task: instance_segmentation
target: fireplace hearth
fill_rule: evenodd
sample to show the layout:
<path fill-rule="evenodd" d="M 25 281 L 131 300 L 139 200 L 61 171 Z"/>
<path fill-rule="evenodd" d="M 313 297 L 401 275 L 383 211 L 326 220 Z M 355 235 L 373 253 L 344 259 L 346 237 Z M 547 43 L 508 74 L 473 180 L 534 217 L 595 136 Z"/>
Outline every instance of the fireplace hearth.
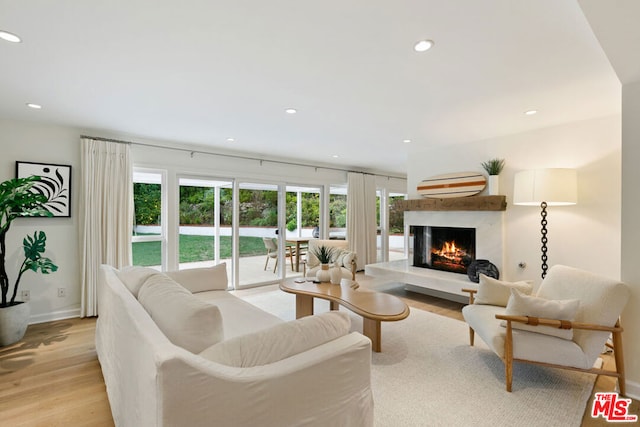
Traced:
<path fill-rule="evenodd" d="M 414 266 L 457 273 L 466 274 L 468 266 L 475 260 L 476 246 L 476 235 L 475 228 L 428 226 L 411 226 L 410 230 L 413 236 L 414 251 L 413 260 Z"/>

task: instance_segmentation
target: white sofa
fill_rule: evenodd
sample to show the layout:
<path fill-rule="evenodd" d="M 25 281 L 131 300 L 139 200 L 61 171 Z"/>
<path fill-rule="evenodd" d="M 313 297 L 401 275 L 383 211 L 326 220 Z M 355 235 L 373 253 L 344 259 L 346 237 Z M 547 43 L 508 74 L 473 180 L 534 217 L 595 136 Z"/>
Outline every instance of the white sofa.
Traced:
<path fill-rule="evenodd" d="M 115 425 L 136 427 L 153 426 L 373 426 L 373 402 L 370 381 L 371 341 L 357 332 L 349 333 L 349 318 L 336 312 L 286 322 L 228 293 L 225 266 L 163 274 L 139 267 L 132 267 L 119 271 L 103 264 L 100 273 L 98 296 L 99 315 L 96 328 L 96 349 L 103 373 Z"/>

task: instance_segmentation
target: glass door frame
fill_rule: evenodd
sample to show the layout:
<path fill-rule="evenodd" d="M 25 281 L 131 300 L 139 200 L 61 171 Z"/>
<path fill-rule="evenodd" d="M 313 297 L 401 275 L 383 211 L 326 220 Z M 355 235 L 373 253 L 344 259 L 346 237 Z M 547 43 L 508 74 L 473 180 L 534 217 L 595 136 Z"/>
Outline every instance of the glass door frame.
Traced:
<path fill-rule="evenodd" d="M 258 179 L 244 178 L 235 178 L 233 189 L 233 243 L 232 247 L 233 273 L 233 289 L 237 290 L 269 285 L 278 283 L 284 279 L 286 264 L 284 245 L 284 235 L 286 228 L 286 186 L 283 182 Z M 268 280 L 242 285 L 240 283 L 240 192 L 242 184 L 253 184 L 269 186 L 276 186 L 278 194 L 277 197 L 278 202 L 277 209 L 277 224 L 275 227 L 277 231 L 278 241 L 278 251 L 277 255 L 278 265 L 276 278 L 272 280 Z"/>
<path fill-rule="evenodd" d="M 232 195 L 236 179 L 232 178 L 203 174 L 179 173 L 176 176 L 175 219 L 175 231 L 174 236 L 176 244 L 175 258 L 175 262 L 178 269 L 180 264 L 180 254 L 179 250 L 180 240 L 180 196 L 181 180 L 208 181 L 222 182 L 231 185 Z M 213 237 L 214 241 L 214 248 L 213 259 L 214 265 L 219 265 L 221 261 L 220 256 L 220 231 L 221 227 L 220 218 L 220 185 L 214 187 L 214 222 L 213 220 L 214 233 Z M 228 280 L 230 284 L 234 283 L 235 270 L 233 266 L 234 262 L 234 237 L 236 233 L 232 219 L 231 229 L 232 239 L 231 268 L 229 269 L 231 276 Z M 233 196 L 233 208 L 235 211 L 235 196 Z"/>

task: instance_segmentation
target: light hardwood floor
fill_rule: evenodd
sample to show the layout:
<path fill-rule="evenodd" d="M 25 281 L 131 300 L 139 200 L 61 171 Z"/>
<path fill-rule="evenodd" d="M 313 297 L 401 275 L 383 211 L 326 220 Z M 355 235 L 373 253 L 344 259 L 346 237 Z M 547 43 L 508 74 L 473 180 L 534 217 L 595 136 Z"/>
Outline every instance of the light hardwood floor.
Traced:
<path fill-rule="evenodd" d="M 11 346 L 0 348 L 0 426 L 62 426 L 66 427 L 85 426 L 112 426 L 113 422 L 102 376 L 96 355 L 94 342 L 95 318 L 82 319 L 71 319 L 40 324 L 30 326 L 23 340 Z M 425 310 L 441 315 L 462 320 L 461 310 L 462 304 L 405 291 L 398 285 L 378 283 L 359 274 L 358 281 L 363 286 L 397 295 L 405 300 L 410 307 Z M 614 381 L 609 377 L 599 376 L 593 391 L 613 391 Z M 591 401 L 586 408 L 583 424 L 587 427 L 611 425 L 602 419 L 592 419 L 590 415 Z M 640 414 L 640 404 L 634 400 L 629 413 Z M 604 356 L 605 363 L 613 363 L 611 356 Z M 259 288 L 250 291 L 259 293 Z"/>

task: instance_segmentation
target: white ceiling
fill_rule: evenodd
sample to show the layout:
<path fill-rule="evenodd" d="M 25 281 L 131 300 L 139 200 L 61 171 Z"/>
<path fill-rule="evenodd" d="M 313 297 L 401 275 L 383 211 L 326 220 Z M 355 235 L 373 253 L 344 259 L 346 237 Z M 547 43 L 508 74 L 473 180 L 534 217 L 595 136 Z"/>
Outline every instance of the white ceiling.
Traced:
<path fill-rule="evenodd" d="M 95 136 L 118 135 L 135 142 L 136 138 L 204 145 L 208 150 L 237 152 L 285 158 L 306 163 L 331 163 L 349 168 L 405 174 L 408 154 L 417 147 L 473 141 L 579 120 L 620 113 L 620 83 L 575 0 L 327 0 L 316 2 L 293 0 L 181 0 L 55 0 L 0 0 L 0 29 L 21 35 L 23 42 L 15 45 L 0 40 L 0 118 L 48 122 L 94 130 Z M 434 39 L 436 46 L 424 54 L 413 52 L 412 45 L 421 38 Z M 43 104 L 43 109 L 35 112 L 24 105 L 29 102 Z M 539 109 L 538 115 L 524 116 L 524 110 Z M 287 115 L 283 110 L 296 107 L 298 115 Z"/>

